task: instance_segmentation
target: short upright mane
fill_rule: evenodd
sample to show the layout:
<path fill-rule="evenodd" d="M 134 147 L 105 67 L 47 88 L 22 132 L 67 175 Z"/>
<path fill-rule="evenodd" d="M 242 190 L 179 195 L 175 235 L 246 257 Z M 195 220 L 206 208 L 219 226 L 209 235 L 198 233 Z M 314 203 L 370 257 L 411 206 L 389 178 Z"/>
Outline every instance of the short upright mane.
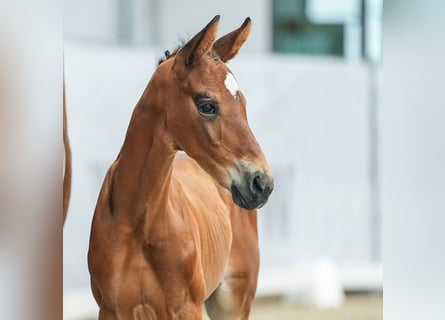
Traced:
<path fill-rule="evenodd" d="M 172 57 L 174 57 L 177 53 L 187 42 L 188 41 L 181 40 L 181 43 L 175 48 L 173 52 L 171 52 L 168 50 L 167 49 L 164 53 L 164 57 L 160 58 L 158 62 L 158 65 L 162 64 L 164 62 Z"/>
<path fill-rule="evenodd" d="M 171 52 L 168 50 L 167 49 L 164 53 L 164 57 L 160 58 L 158 61 L 158 65 L 159 65 L 173 57 L 182 49 L 186 42 L 182 41 L 181 40 L 181 44 L 177 46 L 173 52 Z M 216 60 L 216 59 L 220 58 L 216 52 L 214 51 L 216 50 L 211 49 L 207 54 L 212 58 Z"/>

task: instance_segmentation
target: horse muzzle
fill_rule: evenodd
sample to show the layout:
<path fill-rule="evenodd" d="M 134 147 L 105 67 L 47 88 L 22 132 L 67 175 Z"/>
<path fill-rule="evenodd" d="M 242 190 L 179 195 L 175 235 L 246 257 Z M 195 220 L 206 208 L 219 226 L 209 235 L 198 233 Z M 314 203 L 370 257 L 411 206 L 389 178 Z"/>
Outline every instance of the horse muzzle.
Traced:
<path fill-rule="evenodd" d="M 254 209 L 261 208 L 267 201 L 270 195 L 273 190 L 273 178 L 269 175 L 261 172 L 257 172 L 251 173 L 245 172 L 242 178 L 232 182 L 231 186 L 232 198 L 235 204 L 244 209 L 252 210 Z"/>

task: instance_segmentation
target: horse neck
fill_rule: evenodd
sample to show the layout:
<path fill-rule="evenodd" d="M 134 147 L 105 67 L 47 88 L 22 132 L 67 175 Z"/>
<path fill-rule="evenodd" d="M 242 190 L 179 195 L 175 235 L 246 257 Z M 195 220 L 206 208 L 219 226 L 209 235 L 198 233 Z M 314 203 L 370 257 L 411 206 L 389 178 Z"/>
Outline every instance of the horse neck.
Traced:
<path fill-rule="evenodd" d="M 118 212 L 122 212 L 132 226 L 141 225 L 141 219 L 145 219 L 146 208 L 150 207 L 151 212 L 157 212 L 156 208 L 165 204 L 171 178 L 173 162 L 176 153 L 169 141 L 169 135 L 166 129 L 162 113 L 156 112 L 152 101 L 146 97 L 150 94 L 148 89 L 138 103 L 132 115 L 123 146 L 116 162 L 113 179 L 113 191 L 111 195 L 114 206 Z"/>

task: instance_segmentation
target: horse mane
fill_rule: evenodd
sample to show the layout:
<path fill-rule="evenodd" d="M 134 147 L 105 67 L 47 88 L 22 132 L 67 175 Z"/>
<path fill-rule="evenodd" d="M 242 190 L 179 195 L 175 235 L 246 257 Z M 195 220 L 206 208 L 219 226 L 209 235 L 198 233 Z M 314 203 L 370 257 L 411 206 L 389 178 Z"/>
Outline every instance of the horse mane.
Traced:
<path fill-rule="evenodd" d="M 175 48 L 173 52 L 171 52 L 168 50 L 167 49 L 164 53 L 164 57 L 160 58 L 158 61 L 158 65 L 162 64 L 164 62 L 172 57 L 176 55 L 176 53 L 188 42 L 184 40 L 181 40 L 181 43 Z"/>
<path fill-rule="evenodd" d="M 189 41 L 183 39 L 179 42 L 181 43 L 175 48 L 173 52 L 171 52 L 168 50 L 167 49 L 164 53 L 164 57 L 161 57 L 158 61 L 158 66 L 164 62 L 175 56 L 180 49 Z M 212 48 L 208 53 L 209 56 L 216 60 L 220 57 L 218 55 Z"/>

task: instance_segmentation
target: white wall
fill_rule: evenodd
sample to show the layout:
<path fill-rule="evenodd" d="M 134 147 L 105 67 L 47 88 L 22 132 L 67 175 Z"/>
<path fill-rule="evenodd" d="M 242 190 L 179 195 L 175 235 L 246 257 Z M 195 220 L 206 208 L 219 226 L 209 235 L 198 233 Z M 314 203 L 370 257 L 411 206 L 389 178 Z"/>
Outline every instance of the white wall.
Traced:
<path fill-rule="evenodd" d="M 139 46 L 143 46 L 152 45 L 156 44 L 160 36 L 158 33 L 159 16 L 158 12 L 159 10 L 158 8 L 159 0 L 132 0 L 132 40 L 134 45 Z"/>
<path fill-rule="evenodd" d="M 164 50 L 172 50 L 179 44 L 181 39 L 188 39 L 203 28 L 216 14 L 221 15 L 220 28 L 220 36 L 240 26 L 246 17 L 252 17 L 253 29 L 248 42 L 242 50 L 246 52 L 265 52 L 271 47 L 272 31 L 271 25 L 272 21 L 271 5 L 269 0 L 247 1 L 226 0 L 217 2 L 201 0 L 182 1 L 178 0 L 129 0 L 125 3 L 131 7 L 131 30 L 132 44 L 139 45 L 154 45 Z M 65 2 L 64 17 L 65 35 L 67 40 L 78 40 L 95 43 L 116 43 L 118 39 L 118 33 L 120 12 L 118 6 L 118 0 L 67 0 Z"/>
<path fill-rule="evenodd" d="M 191 37 L 205 26 L 215 15 L 219 14 L 221 18 L 219 25 L 219 34 L 222 35 L 240 26 L 246 17 L 251 17 L 252 21 L 252 32 L 247 44 L 243 48 L 243 52 L 259 52 L 266 51 L 271 47 L 272 31 L 272 8 L 269 0 L 245 1 L 232 0 L 220 1 L 190 0 L 191 1 L 171 0 L 160 1 L 160 31 L 162 34 L 160 41 L 161 48 L 170 49 L 174 48 L 179 42 L 181 38 L 187 39 Z"/>
<path fill-rule="evenodd" d="M 114 43 L 117 39 L 117 10 L 116 1 L 108 0 L 96 0 L 92 1 L 88 0 L 64 0 L 64 35 L 66 40 L 80 40 L 85 42 L 100 43 Z"/>
<path fill-rule="evenodd" d="M 384 54 L 382 76 L 382 104 L 380 116 L 382 145 L 381 156 L 382 178 L 382 206 L 384 213 L 384 238 L 385 288 L 384 319 L 428 319 L 435 320 L 444 318 L 445 276 L 445 231 L 445 124 L 444 82 L 445 66 L 445 43 L 443 34 L 445 23 L 443 16 L 445 9 L 445 1 L 387 1 L 385 5 Z"/>

